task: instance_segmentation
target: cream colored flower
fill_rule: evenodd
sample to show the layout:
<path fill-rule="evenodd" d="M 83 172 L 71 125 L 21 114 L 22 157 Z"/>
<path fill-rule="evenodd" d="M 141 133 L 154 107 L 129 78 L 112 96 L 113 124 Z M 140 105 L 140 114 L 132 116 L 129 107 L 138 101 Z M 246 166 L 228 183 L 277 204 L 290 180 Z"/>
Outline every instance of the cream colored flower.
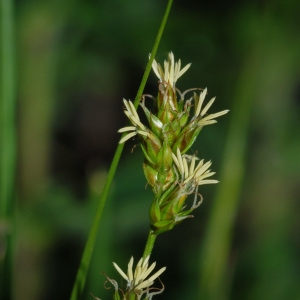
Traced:
<path fill-rule="evenodd" d="M 177 148 L 177 155 L 172 153 L 173 160 L 178 169 L 180 173 L 183 184 L 191 183 L 196 186 L 207 184 L 214 184 L 220 182 L 213 179 L 206 179 L 209 177 L 213 176 L 216 172 L 211 172 L 210 168 L 211 164 L 211 160 L 205 163 L 203 159 L 196 165 L 196 161 L 198 158 L 194 156 L 181 155 L 179 148 Z"/>
<path fill-rule="evenodd" d="M 142 294 L 148 290 L 146 289 L 153 284 L 155 279 L 159 277 L 166 269 L 166 267 L 164 267 L 159 270 L 151 276 L 147 278 L 156 266 L 156 262 L 152 263 L 148 268 L 149 260 L 149 255 L 145 259 L 141 258 L 136 266 L 135 270 L 133 272 L 133 264 L 134 260 L 132 256 L 130 260 L 127 269 L 127 274 L 125 274 L 117 264 L 113 262 L 114 266 L 119 273 L 127 282 L 127 290 L 133 291 L 137 294 Z"/>
<path fill-rule="evenodd" d="M 122 128 L 118 130 L 119 133 L 128 132 L 128 134 L 123 137 L 119 142 L 119 143 L 123 143 L 128 140 L 132 137 L 138 134 L 148 136 L 148 133 L 145 126 L 142 124 L 135 108 L 133 104 L 130 100 L 128 101 L 124 99 L 123 100 L 124 104 L 126 108 L 124 112 L 129 119 L 133 125 L 134 126 L 127 126 Z"/>
<path fill-rule="evenodd" d="M 200 94 L 198 97 L 197 94 L 194 94 L 195 108 L 196 106 L 195 112 L 194 114 L 196 118 L 200 116 L 201 117 L 202 117 L 198 123 L 199 126 L 203 126 L 216 123 L 218 121 L 214 120 L 214 119 L 227 113 L 228 113 L 229 110 L 225 110 L 212 114 L 203 117 L 207 112 L 214 102 L 216 98 L 215 97 L 210 100 L 205 106 L 202 110 L 202 106 L 206 95 L 207 93 L 207 88 L 205 88 Z"/>
<path fill-rule="evenodd" d="M 182 70 L 181 67 L 181 62 L 180 58 L 175 64 L 174 57 L 174 55 L 171 51 L 168 56 L 168 61 L 164 60 L 164 71 L 161 66 L 161 65 L 154 60 L 152 64 L 152 68 L 159 80 L 167 83 L 169 82 L 171 86 L 175 86 L 176 81 L 188 70 L 191 65 L 192 64 L 187 64 Z"/>

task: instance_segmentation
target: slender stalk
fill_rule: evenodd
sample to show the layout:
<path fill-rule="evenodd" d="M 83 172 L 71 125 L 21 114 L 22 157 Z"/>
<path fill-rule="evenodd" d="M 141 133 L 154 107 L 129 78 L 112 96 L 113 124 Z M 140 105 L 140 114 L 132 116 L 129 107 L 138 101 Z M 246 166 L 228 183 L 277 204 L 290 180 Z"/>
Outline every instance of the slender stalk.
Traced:
<path fill-rule="evenodd" d="M 260 63 L 259 57 L 254 53 L 247 62 L 238 85 L 234 103 L 231 112 L 231 121 L 225 147 L 223 161 L 222 172 L 220 176 L 221 181 L 218 187 L 216 196 L 213 202 L 213 205 L 202 249 L 202 255 L 200 275 L 200 295 L 199 299 L 209 299 L 213 300 L 226 299 L 225 295 L 226 276 L 226 272 L 233 228 L 239 202 L 246 162 L 245 161 L 249 122 L 253 100 L 253 94 L 256 78 L 255 73 Z"/>
<path fill-rule="evenodd" d="M 0 99 L 1 107 L 0 111 L 1 117 L 1 177 L 1 183 L 0 212 L 1 216 L 6 215 L 9 209 L 14 182 L 15 154 L 15 117 L 14 113 L 15 109 L 15 93 L 14 70 L 13 21 L 12 2 L 11 0 L 1 0 L 1 65 L 1 88 L 0 86 L 1 95 Z"/>
<path fill-rule="evenodd" d="M 117 148 L 111 165 L 108 174 L 103 190 L 97 209 L 90 231 L 88 237 L 80 264 L 70 298 L 72 300 L 80 299 L 83 293 L 84 288 L 91 259 L 93 252 L 97 234 L 98 229 L 102 214 L 111 186 L 116 170 L 121 155 L 125 144 L 119 144 Z M 148 77 L 151 70 L 151 66 L 159 45 L 169 14 L 173 1 L 174 0 L 168 0 L 168 2 L 160 27 L 154 43 L 150 58 L 147 65 L 139 88 L 134 102 L 135 106 L 137 107 L 139 103 Z"/>
<path fill-rule="evenodd" d="M 148 63 L 147 63 L 145 71 L 139 88 L 134 102 L 135 107 L 137 107 L 141 99 L 142 94 L 151 69 L 152 63 L 154 59 L 165 27 L 170 11 L 173 1 L 174 0 L 168 0 L 168 3 L 157 35 L 154 44 Z"/>
<path fill-rule="evenodd" d="M 9 0 L 1 0 L 0 9 L 1 14 L 0 19 L 0 25 L 1 29 L 0 38 L 1 51 L 0 64 L 0 136 L 0 142 L 1 146 L 0 151 L 0 232 L 3 233 L 0 237 L 0 243 L 4 250 L 3 260 L 0 263 L 0 299 L 11 299 L 12 261 L 12 247 L 13 211 L 14 184 L 16 148 L 15 141 L 15 94 L 14 63 L 15 59 L 14 52 L 14 29 L 13 6 L 13 1 Z"/>
<path fill-rule="evenodd" d="M 143 258 L 147 258 L 146 257 L 151 255 L 152 251 L 153 248 L 156 240 L 157 235 L 151 230 L 150 229 L 147 241 L 145 247 L 143 255 Z"/>

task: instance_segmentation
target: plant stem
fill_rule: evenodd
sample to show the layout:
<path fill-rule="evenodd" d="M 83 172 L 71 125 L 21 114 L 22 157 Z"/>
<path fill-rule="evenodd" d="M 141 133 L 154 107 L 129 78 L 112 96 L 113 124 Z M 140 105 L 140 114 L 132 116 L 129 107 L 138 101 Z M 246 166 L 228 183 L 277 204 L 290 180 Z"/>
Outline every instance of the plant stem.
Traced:
<path fill-rule="evenodd" d="M 15 154 L 16 150 L 15 143 L 15 93 L 14 66 L 13 15 L 13 3 L 9 0 L 3 0 L 1 3 L 1 35 L 1 57 L 0 62 L 1 69 L 0 100 L 1 138 L 1 155 L 0 192 L 1 190 L 0 199 L 0 212 L 1 216 L 6 215 L 10 209 L 11 196 L 14 189 Z"/>
<path fill-rule="evenodd" d="M 134 102 L 135 107 L 137 107 L 141 99 L 146 82 L 150 72 L 151 71 L 152 63 L 155 57 L 161 38 L 168 18 L 173 1 L 174 0 L 168 0 L 168 3 L 157 35 L 154 44 L 148 63 L 147 63 L 145 71 L 139 88 Z"/>
<path fill-rule="evenodd" d="M 16 144 L 15 119 L 15 77 L 14 32 L 13 1 L 9 0 L 2 0 L 0 6 L 0 29 L 1 27 L 0 36 L 1 53 L 0 62 L 0 121 L 0 142 L 1 146 L 0 153 L 0 231 L 2 231 L 0 243 L 4 251 L 0 264 L 0 299 L 11 299 L 11 289 L 13 261 L 13 239 L 12 235 L 14 226 L 13 221 L 13 216 L 15 172 Z"/>
<path fill-rule="evenodd" d="M 143 258 L 147 258 L 146 257 L 151 255 L 152 250 L 154 246 L 154 245 L 157 235 L 151 230 L 150 229 L 147 241 L 145 247 L 143 255 Z"/>
<path fill-rule="evenodd" d="M 226 299 L 225 292 L 226 272 L 233 228 L 240 198 L 241 187 L 246 165 L 245 159 L 247 142 L 249 122 L 255 89 L 256 84 L 256 70 L 261 63 L 259 55 L 259 51 L 254 51 L 247 61 L 239 83 L 238 84 L 232 110 L 231 121 L 225 147 L 223 160 L 222 173 L 219 178 L 222 178 L 217 190 L 216 197 L 213 202 L 212 209 L 202 249 L 202 261 L 200 279 L 201 284 L 200 293 L 200 299 Z"/>
<path fill-rule="evenodd" d="M 94 219 L 92 224 L 84 250 L 83 254 L 73 287 L 70 298 L 72 300 L 80 299 L 82 296 L 92 255 L 102 214 L 111 186 L 117 167 L 119 161 L 125 144 L 119 144 L 115 153 L 112 163 L 110 167 L 104 187 L 100 199 Z M 134 104 L 137 107 L 139 103 L 148 77 L 151 70 L 151 66 L 159 45 L 169 14 L 173 1 L 174 0 L 168 0 L 168 2 L 160 27 L 154 43 L 150 58 L 147 64 L 142 80 L 135 99 Z"/>

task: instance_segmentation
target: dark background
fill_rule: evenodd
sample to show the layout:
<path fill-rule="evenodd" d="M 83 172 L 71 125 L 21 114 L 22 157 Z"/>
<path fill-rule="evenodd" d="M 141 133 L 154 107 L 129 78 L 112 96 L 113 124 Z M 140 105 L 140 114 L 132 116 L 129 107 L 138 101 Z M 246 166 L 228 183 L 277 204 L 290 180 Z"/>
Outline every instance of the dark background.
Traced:
<path fill-rule="evenodd" d="M 158 237 L 152 259 L 157 261 L 157 267 L 167 266 L 167 270 L 161 277 L 167 290 L 157 299 L 242 299 L 269 300 L 300 299 L 300 238 L 299 234 L 300 150 L 299 130 L 300 126 L 300 35 L 299 1 L 209 1 L 175 0 L 156 58 L 161 63 L 170 51 L 185 64 L 192 62 L 191 69 L 177 82 L 180 90 L 196 87 L 208 87 L 208 98 L 218 96 L 210 112 L 229 109 L 231 113 L 218 119 L 218 124 L 204 128 L 192 150 L 205 159 L 213 161 L 213 168 L 222 184 L 222 169 L 239 148 L 239 139 L 230 154 L 224 150 L 239 110 L 246 121 L 243 134 L 246 144 L 242 160 L 237 161 L 244 171 L 236 188 L 238 202 L 235 203 L 232 230 L 225 239 L 229 246 L 225 276 L 221 286 L 213 287 L 221 291 L 218 298 L 206 291 L 202 279 L 202 249 L 207 243 L 206 232 L 218 186 L 203 186 L 200 191 L 204 198 L 204 203 L 195 213 L 195 218 L 184 222 L 173 230 Z M 14 283 L 14 299 L 68 299 L 70 294 L 83 249 L 106 175 L 120 136 L 116 131 L 126 123 L 123 111 L 122 98 L 134 99 L 166 5 L 163 0 L 33 1 L 15 2 L 18 64 L 18 137 L 19 148 L 18 165 L 17 246 Z M 95 250 L 87 285 L 85 299 L 91 299 L 90 292 L 102 299 L 111 299 L 112 290 L 106 290 L 103 285 L 106 279 L 102 272 L 115 279 L 120 278 L 112 266 L 112 260 L 125 270 L 131 254 L 138 259 L 142 254 L 148 231 L 148 210 L 153 196 L 143 176 L 141 151 L 138 146 L 131 152 L 137 141 L 129 141 L 125 147 L 99 230 L 99 241 Z M 153 95 L 157 94 L 157 78 L 151 73 L 145 91 Z M 244 110 L 242 98 L 249 100 Z M 222 228 L 222 215 L 218 221 Z"/>

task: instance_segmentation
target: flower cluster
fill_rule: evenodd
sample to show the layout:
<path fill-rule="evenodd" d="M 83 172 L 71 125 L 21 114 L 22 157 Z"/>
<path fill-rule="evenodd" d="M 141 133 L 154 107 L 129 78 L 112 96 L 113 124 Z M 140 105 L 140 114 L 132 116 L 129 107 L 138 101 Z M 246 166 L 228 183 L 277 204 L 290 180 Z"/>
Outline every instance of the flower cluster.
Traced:
<path fill-rule="evenodd" d="M 156 265 L 156 261 L 149 266 L 149 255 L 145 259 L 141 258 L 137 264 L 135 270 L 133 270 L 133 266 L 134 260 L 132 256 L 128 264 L 127 273 L 123 272 L 121 268 L 117 264 L 113 262 L 114 266 L 120 275 L 125 279 L 127 283 L 125 291 L 119 289 L 118 285 L 116 281 L 108 278 L 109 281 L 114 285 L 115 289 L 114 299 L 121 299 L 119 292 L 121 291 L 122 295 L 122 299 L 138 300 L 143 299 L 151 300 L 153 296 L 162 292 L 164 288 L 159 289 L 151 287 L 156 279 L 166 270 L 166 266 L 160 269 L 152 275 L 150 276 Z"/>
<path fill-rule="evenodd" d="M 216 173 L 210 171 L 211 162 L 205 162 L 192 155 L 186 154 L 195 141 L 203 127 L 217 122 L 216 118 L 225 114 L 229 111 L 225 110 L 211 114 L 206 114 L 216 99 L 212 98 L 205 106 L 204 101 L 207 94 L 207 89 L 202 90 L 199 94 L 194 92 L 191 98 L 185 99 L 186 94 L 192 90 L 180 93 L 176 87 L 176 81 L 189 69 L 190 63 L 181 69 L 181 61 L 175 62 L 172 51 L 168 56 L 168 60 L 164 62 L 164 68 L 154 60 L 151 68 L 159 79 L 158 88 L 158 94 L 154 101 L 154 111 L 150 111 L 146 106 L 146 100 L 144 96 L 140 105 L 144 112 L 148 122 L 147 126 L 142 123 L 136 109 L 131 101 L 124 100 L 125 108 L 124 112 L 130 121 L 131 125 L 120 129 L 119 133 L 125 133 L 119 143 L 123 143 L 133 137 L 138 136 L 141 142 L 141 148 L 145 157 L 143 167 L 146 178 L 154 193 L 155 197 L 150 209 L 150 221 L 152 230 L 157 234 L 170 230 L 184 219 L 190 217 L 192 211 L 200 205 L 202 198 L 198 193 L 198 185 L 218 183 L 215 179 L 207 179 Z M 194 201 L 190 208 L 186 209 L 186 198 L 194 193 Z"/>

